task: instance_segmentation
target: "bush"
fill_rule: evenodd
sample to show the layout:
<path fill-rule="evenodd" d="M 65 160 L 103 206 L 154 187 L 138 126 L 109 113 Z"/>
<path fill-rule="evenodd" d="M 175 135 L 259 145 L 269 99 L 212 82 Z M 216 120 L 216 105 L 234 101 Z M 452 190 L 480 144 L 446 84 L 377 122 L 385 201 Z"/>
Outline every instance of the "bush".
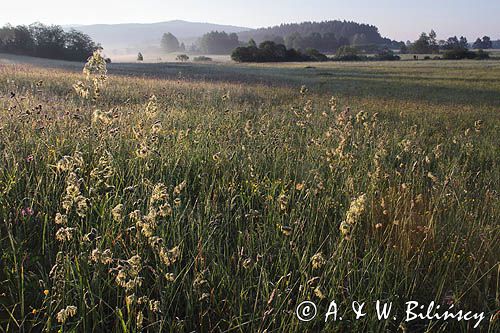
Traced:
<path fill-rule="evenodd" d="M 179 54 L 178 56 L 177 54 L 176 60 L 178 61 L 185 62 L 189 60 L 189 56 L 185 54 Z"/>
<path fill-rule="evenodd" d="M 400 56 L 396 55 L 392 50 L 386 49 L 385 50 L 379 51 L 377 55 L 373 58 L 374 60 L 387 61 L 396 61 L 401 59 Z"/>
<path fill-rule="evenodd" d="M 193 58 L 193 61 L 198 62 L 207 62 L 212 61 L 212 58 L 205 56 L 198 56 Z"/>
<path fill-rule="evenodd" d="M 475 59 L 477 55 L 475 52 L 470 51 L 466 49 L 451 49 L 453 50 L 448 50 L 444 52 L 443 57 L 443 59 L 452 60 L 471 59 Z"/>
<path fill-rule="evenodd" d="M 311 58 L 313 62 L 314 61 L 319 61 L 317 62 L 327 61 L 328 59 L 328 57 L 317 50 L 316 49 L 308 48 L 307 50 L 306 48 L 305 54 Z"/>
<path fill-rule="evenodd" d="M 265 41 L 258 46 L 252 45 L 245 47 L 238 47 L 232 52 L 231 57 L 234 61 L 241 62 L 292 62 L 315 61 L 325 61 L 329 59 L 325 55 L 314 49 L 308 49 L 305 54 L 292 48 L 287 50 L 283 44 L 277 44 L 271 41 Z"/>
<path fill-rule="evenodd" d="M 488 59 L 490 58 L 490 54 L 481 49 L 479 49 L 476 54 L 476 59 L 481 60 Z"/>
<path fill-rule="evenodd" d="M 366 57 L 363 57 L 359 56 L 359 51 L 357 48 L 349 46 L 345 45 L 347 46 L 340 47 L 337 51 L 334 60 L 341 61 L 357 61 L 366 60 Z"/>

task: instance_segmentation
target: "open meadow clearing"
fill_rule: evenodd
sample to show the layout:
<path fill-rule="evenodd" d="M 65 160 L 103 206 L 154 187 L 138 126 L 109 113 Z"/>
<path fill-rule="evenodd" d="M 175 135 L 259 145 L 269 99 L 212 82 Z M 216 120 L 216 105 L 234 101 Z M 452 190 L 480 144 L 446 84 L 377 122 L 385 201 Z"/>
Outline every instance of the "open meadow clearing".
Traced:
<path fill-rule="evenodd" d="M 82 74 L 83 64 L 6 55 L 0 56 L 0 331 L 232 332 L 499 332 L 500 320 L 500 61 L 429 61 L 290 63 L 286 64 L 182 63 L 112 63 L 107 66 L 96 54 Z M 442 311 L 484 313 L 471 320 L 440 320 L 433 318 L 406 320 L 407 301 L 440 305 Z M 303 300 L 316 303 L 318 316 L 309 322 L 299 322 L 296 310 Z M 393 304 L 390 318 L 380 321 L 374 308 L 376 300 Z M 356 319 L 352 302 L 365 302 L 366 317 Z M 338 306 L 337 320 L 324 320 L 333 299 Z"/>

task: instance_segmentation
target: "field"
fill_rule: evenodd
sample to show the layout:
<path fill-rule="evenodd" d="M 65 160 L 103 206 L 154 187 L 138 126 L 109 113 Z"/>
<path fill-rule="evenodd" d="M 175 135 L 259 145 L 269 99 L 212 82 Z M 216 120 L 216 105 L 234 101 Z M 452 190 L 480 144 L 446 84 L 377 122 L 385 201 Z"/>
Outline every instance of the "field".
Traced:
<path fill-rule="evenodd" d="M 230 63 L 198 64 L 112 63 L 107 68 L 96 56 L 82 74 L 83 64 L 0 55 L 0 331 L 236 332 L 498 332 L 500 300 L 500 61 L 423 61 L 242 65 Z M 405 303 L 410 300 L 484 313 L 484 320 L 475 328 L 476 320 L 405 320 Z M 316 303 L 319 315 L 308 323 L 297 320 L 296 307 L 305 300 Z M 379 321 L 373 308 L 375 301 L 392 302 L 394 318 Z M 352 301 L 366 302 L 367 316 L 357 320 L 351 308 Z M 332 299 L 338 304 L 338 321 L 324 319 Z"/>

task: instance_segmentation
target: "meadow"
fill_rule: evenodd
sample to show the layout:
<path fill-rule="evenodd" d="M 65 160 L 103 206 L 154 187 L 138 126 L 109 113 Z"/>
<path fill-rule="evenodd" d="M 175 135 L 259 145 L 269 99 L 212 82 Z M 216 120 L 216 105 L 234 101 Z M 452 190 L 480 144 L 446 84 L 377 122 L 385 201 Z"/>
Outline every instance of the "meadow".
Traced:
<path fill-rule="evenodd" d="M 83 64 L 0 55 L 0 331 L 210 332 L 498 332 L 500 325 L 500 61 L 423 61 L 242 65 L 230 63 L 196 64 L 113 63 L 106 66 L 97 54 L 82 70 Z M 407 323 L 404 317 L 405 302 L 410 300 L 484 313 L 485 319 L 477 329 L 472 321 L 415 320 Z M 313 301 L 322 315 L 335 299 L 341 320 L 325 322 L 323 315 L 305 323 L 297 320 L 296 307 L 305 300 Z M 371 308 L 376 300 L 393 303 L 394 318 L 379 320 L 373 310 L 357 321 L 350 308 L 353 301 L 364 302 Z"/>

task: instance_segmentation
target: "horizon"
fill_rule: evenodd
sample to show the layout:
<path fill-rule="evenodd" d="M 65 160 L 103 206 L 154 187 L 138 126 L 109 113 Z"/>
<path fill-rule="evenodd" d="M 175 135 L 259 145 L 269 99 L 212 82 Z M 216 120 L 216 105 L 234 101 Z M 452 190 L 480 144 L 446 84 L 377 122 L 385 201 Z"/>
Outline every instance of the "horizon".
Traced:
<path fill-rule="evenodd" d="M 279 0 L 271 4 L 258 0 L 251 5 L 242 1 L 221 0 L 208 4 L 199 0 L 186 0 L 182 5 L 175 3 L 166 4 L 158 0 L 148 0 L 138 5 L 130 1 L 122 2 L 114 0 L 109 1 L 103 6 L 97 0 L 89 0 L 76 7 L 74 13 L 65 12 L 62 19 L 61 15 L 64 8 L 62 0 L 48 0 L 42 5 L 34 1 L 24 1 L 20 4 L 8 3 L 7 8 L 0 13 L 0 24 L 27 25 L 36 22 L 74 27 L 92 25 L 137 24 L 150 24 L 174 21 L 180 21 L 226 25 L 255 29 L 269 27 L 287 23 L 315 22 L 336 20 L 357 22 L 376 26 L 382 36 L 399 41 L 415 40 L 423 32 L 428 32 L 432 29 L 436 31 L 439 40 L 454 36 L 465 36 L 470 41 L 488 34 L 493 40 L 500 39 L 500 22 L 494 16 L 500 12 L 500 4 L 492 0 L 478 0 L 471 9 L 468 1 L 460 0 L 456 1 L 446 0 L 436 4 L 429 0 L 423 0 L 418 3 L 402 4 L 394 0 L 380 0 L 377 6 L 367 0 L 362 0 L 356 5 L 347 5 L 339 1 L 312 0 L 305 7 L 294 1 Z M 82 20 L 82 13 L 86 8 L 99 9 L 91 18 Z M 197 8 L 186 13 L 185 8 Z M 411 17 L 403 15 L 412 12 Z M 244 15 L 244 13 L 253 13 L 256 15 Z M 332 11 L 327 16 L 323 13 Z M 419 17 L 416 24 L 414 17 Z M 152 11 L 153 6 L 159 9 Z"/>

